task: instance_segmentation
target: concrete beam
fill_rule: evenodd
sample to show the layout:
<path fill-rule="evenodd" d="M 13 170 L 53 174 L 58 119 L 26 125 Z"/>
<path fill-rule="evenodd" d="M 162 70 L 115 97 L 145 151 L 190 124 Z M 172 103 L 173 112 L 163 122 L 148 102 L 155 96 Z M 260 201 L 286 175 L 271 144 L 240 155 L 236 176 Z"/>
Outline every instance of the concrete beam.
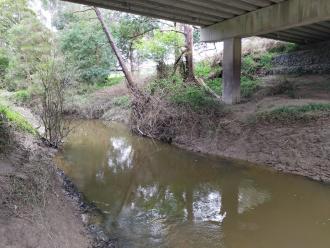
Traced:
<path fill-rule="evenodd" d="M 246 14 L 227 20 L 218 23 L 201 29 L 201 39 L 205 42 L 212 42 L 221 41 L 236 37 L 245 37 L 262 35 L 292 28 L 311 24 L 324 21 L 330 20 L 330 0 L 288 0 Z"/>
<path fill-rule="evenodd" d="M 240 86 L 241 64 L 241 38 L 232 38 L 224 41 L 223 60 L 223 94 L 222 92 L 223 101 L 228 104 L 234 104 L 240 102 Z"/>

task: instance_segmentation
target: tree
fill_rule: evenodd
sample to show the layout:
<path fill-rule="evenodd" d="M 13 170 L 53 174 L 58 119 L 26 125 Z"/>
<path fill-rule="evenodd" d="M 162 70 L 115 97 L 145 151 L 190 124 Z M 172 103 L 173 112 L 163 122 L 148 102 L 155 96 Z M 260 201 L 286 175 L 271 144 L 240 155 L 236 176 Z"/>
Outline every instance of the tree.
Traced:
<path fill-rule="evenodd" d="M 113 33 L 116 39 L 116 43 L 122 52 L 125 59 L 130 62 L 130 67 L 132 74 L 135 70 L 136 60 L 140 57 L 137 50 L 135 48 L 135 43 L 139 40 L 145 35 L 146 35 L 153 30 L 158 28 L 158 23 L 152 19 L 147 17 L 140 16 L 124 13 L 126 14 L 120 14 L 115 18 L 118 20 L 117 23 L 111 23 L 114 31 Z"/>
<path fill-rule="evenodd" d="M 31 11 L 28 7 L 27 0 L 18 0 L 14 1 L 10 0 L 0 0 L 0 31 L 1 37 L 0 35 L 1 40 L 5 39 L 6 35 L 5 37 L 6 32 L 14 26 L 18 24 L 23 20 L 30 17 L 35 15 L 32 10 Z"/>
<path fill-rule="evenodd" d="M 185 42 L 186 50 L 185 54 L 186 60 L 186 80 L 189 82 L 195 82 L 196 80 L 195 74 L 194 72 L 193 53 L 193 29 L 191 25 L 184 25 Z"/>
<path fill-rule="evenodd" d="M 89 84 L 104 83 L 111 71 L 117 69 L 117 64 L 113 53 L 104 34 L 102 27 L 100 26 L 95 14 L 91 8 L 87 9 L 80 6 L 72 6 L 72 4 L 65 3 L 59 10 L 55 16 L 55 26 L 60 30 L 59 37 L 60 48 L 66 59 L 66 61 L 76 68 L 78 75 L 78 81 L 80 82 Z"/>
<path fill-rule="evenodd" d="M 19 87 L 26 87 L 33 82 L 34 78 L 33 77 L 37 71 L 37 67 L 42 60 L 50 55 L 52 35 L 34 16 L 23 20 L 18 24 L 12 27 L 7 33 L 7 39 L 10 46 L 10 53 L 11 58 L 8 70 L 7 81 L 11 83 L 21 84 Z M 29 32 L 25 31 L 29 30 Z"/>
<path fill-rule="evenodd" d="M 160 78 L 166 76 L 166 61 L 173 59 L 176 49 L 184 46 L 184 42 L 182 34 L 179 33 L 174 30 L 161 30 L 157 29 L 159 30 L 154 30 L 152 36 L 148 37 L 145 37 L 138 42 L 136 46 L 137 48 L 145 58 L 154 60 L 157 64 L 157 73 Z"/>
<path fill-rule="evenodd" d="M 125 63 L 122 55 L 120 51 L 116 45 L 114 41 L 114 39 L 111 33 L 107 27 L 104 21 L 101 13 L 99 9 L 95 7 L 94 6 L 94 10 L 99 20 L 105 34 L 112 49 L 116 56 L 121 67 L 126 78 L 127 86 L 133 95 L 139 95 L 139 91 L 134 81 L 131 73 L 128 69 Z"/>

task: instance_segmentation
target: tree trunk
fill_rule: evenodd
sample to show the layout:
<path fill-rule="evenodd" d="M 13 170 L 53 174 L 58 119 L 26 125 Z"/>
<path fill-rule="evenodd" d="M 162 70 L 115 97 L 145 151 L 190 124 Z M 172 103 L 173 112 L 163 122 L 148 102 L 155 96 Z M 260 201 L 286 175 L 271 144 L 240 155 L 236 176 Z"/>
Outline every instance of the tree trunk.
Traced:
<path fill-rule="evenodd" d="M 131 43 L 130 46 L 129 50 L 129 54 L 130 66 L 131 73 L 133 76 L 135 72 L 134 63 L 134 54 L 133 47 L 133 43 Z"/>
<path fill-rule="evenodd" d="M 193 29 L 191 25 L 184 25 L 185 40 L 186 46 L 186 55 L 185 53 L 186 61 L 186 80 L 192 82 L 196 82 L 196 78 L 194 73 L 193 54 Z"/>
<path fill-rule="evenodd" d="M 94 6 L 94 10 L 102 26 L 104 32 L 112 49 L 116 56 L 125 76 L 127 82 L 127 86 L 130 91 L 135 95 L 139 92 L 134 81 L 131 73 L 125 63 L 122 55 L 120 51 L 114 42 L 114 39 L 111 33 L 106 26 L 101 13 L 99 9 L 95 7 Z"/>

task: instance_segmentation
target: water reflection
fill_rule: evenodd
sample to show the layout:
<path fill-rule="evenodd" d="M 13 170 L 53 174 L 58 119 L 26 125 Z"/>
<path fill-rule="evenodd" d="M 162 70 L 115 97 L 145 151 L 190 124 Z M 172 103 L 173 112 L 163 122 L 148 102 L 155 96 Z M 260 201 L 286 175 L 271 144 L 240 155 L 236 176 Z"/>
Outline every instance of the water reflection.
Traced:
<path fill-rule="evenodd" d="M 231 247 L 235 248 L 280 247 L 315 247 L 326 248 L 330 247 L 330 188 L 303 179 L 287 176 L 282 176 L 262 170 L 238 165 L 235 161 L 221 160 L 210 157 L 203 157 L 168 146 L 130 135 L 124 127 L 114 124 L 110 129 L 98 122 L 87 122 L 71 136 L 63 154 L 58 159 L 60 165 L 73 179 L 80 189 L 106 213 L 104 224 L 114 237 L 119 237 L 121 247 Z M 276 239 L 280 236 L 281 240 Z"/>
<path fill-rule="evenodd" d="M 109 168 L 111 169 L 113 173 L 117 173 L 131 168 L 132 166 L 132 161 L 134 152 L 131 145 L 128 142 L 125 138 L 117 137 L 114 137 L 110 138 L 110 145 L 108 163 Z"/>

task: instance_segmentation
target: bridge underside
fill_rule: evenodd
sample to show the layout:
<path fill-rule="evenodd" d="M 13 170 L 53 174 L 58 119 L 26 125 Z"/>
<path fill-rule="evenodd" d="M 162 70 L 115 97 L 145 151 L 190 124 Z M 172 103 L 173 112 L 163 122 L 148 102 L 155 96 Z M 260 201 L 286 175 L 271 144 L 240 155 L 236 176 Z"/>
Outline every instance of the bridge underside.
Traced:
<path fill-rule="evenodd" d="M 199 26 L 201 26 L 201 39 L 206 42 L 210 42 L 225 41 L 223 68 L 224 66 L 224 90 L 223 94 L 224 98 L 227 103 L 234 103 L 239 102 L 240 98 L 240 81 L 241 38 L 253 36 L 257 36 L 291 42 L 301 44 L 313 43 L 328 40 L 330 40 L 330 0 L 210 0 L 206 1 L 202 0 L 64 0 L 68 1 L 105 8 L 162 19 Z"/>

